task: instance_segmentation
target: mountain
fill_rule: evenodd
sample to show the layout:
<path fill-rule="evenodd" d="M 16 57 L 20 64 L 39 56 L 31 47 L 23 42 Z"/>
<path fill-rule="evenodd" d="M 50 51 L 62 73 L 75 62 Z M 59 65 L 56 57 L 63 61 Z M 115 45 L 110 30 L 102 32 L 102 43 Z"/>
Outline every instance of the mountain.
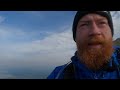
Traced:
<path fill-rule="evenodd" d="M 118 38 L 112 42 L 114 42 L 114 45 L 116 45 L 120 46 L 120 38 Z"/>

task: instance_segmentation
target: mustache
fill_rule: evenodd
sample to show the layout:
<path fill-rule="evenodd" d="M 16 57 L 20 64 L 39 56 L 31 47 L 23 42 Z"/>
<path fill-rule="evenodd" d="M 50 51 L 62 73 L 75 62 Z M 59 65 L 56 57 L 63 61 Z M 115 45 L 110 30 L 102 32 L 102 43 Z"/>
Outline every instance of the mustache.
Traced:
<path fill-rule="evenodd" d="M 88 41 L 88 45 L 95 44 L 104 44 L 105 43 L 105 39 L 102 37 L 95 36 L 93 37 L 88 38 L 87 43 Z"/>

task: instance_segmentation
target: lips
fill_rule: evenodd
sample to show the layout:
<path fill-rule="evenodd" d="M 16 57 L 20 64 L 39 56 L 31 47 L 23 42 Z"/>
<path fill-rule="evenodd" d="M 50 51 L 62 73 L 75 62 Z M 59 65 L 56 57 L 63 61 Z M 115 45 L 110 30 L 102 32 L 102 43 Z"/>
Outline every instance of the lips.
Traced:
<path fill-rule="evenodd" d="M 98 45 L 102 43 L 100 43 L 88 43 L 88 45 Z"/>
<path fill-rule="evenodd" d="M 88 47 L 93 48 L 101 48 L 101 43 L 88 43 Z"/>

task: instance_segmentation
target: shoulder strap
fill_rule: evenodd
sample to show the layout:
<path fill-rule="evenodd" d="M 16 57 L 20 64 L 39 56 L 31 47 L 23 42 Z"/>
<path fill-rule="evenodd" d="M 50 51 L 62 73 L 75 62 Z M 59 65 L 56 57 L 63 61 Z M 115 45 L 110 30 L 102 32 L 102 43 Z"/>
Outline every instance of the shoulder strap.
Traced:
<path fill-rule="evenodd" d="M 71 63 L 65 68 L 64 73 L 64 79 L 75 79 L 75 74 L 74 67 L 72 63 Z"/>

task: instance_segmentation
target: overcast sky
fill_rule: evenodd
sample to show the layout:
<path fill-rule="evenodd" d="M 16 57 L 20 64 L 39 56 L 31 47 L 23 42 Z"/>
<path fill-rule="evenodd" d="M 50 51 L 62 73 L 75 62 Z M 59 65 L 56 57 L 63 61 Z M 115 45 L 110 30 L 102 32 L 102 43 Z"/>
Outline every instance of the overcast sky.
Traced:
<path fill-rule="evenodd" d="M 72 25 L 74 14 L 75 16 L 75 11 L 0 11 L 0 78 L 45 78 L 56 66 L 64 64 L 70 61 L 71 56 L 73 56 L 76 49 L 75 44 L 72 37 Z M 114 40 L 119 37 L 120 37 L 120 12 L 111 12 L 113 17 L 114 27 Z"/>

